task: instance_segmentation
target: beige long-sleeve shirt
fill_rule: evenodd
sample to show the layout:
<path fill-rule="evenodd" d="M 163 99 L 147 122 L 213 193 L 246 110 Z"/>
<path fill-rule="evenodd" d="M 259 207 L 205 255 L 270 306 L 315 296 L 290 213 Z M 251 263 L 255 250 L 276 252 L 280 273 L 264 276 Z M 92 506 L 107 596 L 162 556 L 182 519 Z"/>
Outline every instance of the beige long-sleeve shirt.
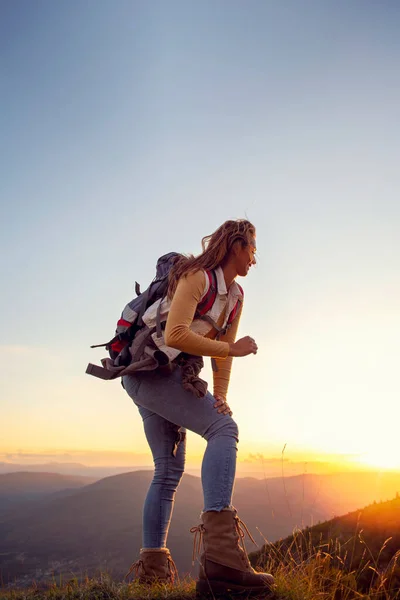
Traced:
<path fill-rule="evenodd" d="M 210 356 L 215 358 L 218 370 L 214 372 L 214 394 L 226 398 L 232 365 L 232 357 L 228 356 L 230 345 L 235 341 L 242 309 L 242 304 L 231 326 L 225 335 L 221 336 L 220 340 L 214 340 L 218 332 L 213 328 L 204 336 L 194 332 L 190 328 L 198 305 L 204 293 L 204 272 L 200 270 L 192 274 L 182 277 L 179 281 L 171 303 L 164 334 L 164 339 L 166 344 L 183 352 L 199 356 Z M 216 325 L 223 326 L 225 311 L 222 311 Z"/>

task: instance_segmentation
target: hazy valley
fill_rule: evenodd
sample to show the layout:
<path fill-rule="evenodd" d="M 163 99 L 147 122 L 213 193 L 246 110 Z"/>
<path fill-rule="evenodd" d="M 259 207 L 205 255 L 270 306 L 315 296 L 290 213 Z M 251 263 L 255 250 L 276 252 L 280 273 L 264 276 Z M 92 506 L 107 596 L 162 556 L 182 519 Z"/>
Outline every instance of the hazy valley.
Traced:
<path fill-rule="evenodd" d="M 0 565 L 3 584 L 29 585 L 34 580 L 43 581 L 59 574 L 69 577 L 107 571 L 117 578 L 123 576 L 138 554 L 141 543 L 141 511 L 145 495 L 152 476 L 151 471 L 138 471 L 109 477 L 93 482 L 84 478 L 41 473 L 12 473 L 0 476 Z M 265 541 L 274 542 L 290 535 L 294 529 L 311 526 L 366 506 L 374 502 L 393 498 L 400 489 L 400 474 L 380 473 L 347 473 L 326 475 L 308 475 L 260 480 L 252 478 L 237 478 L 233 502 L 261 548 Z M 202 504 L 201 479 L 186 474 L 178 490 L 168 543 L 180 573 L 191 572 L 192 537 L 188 529 L 198 523 Z M 248 551 L 255 550 L 249 541 Z"/>

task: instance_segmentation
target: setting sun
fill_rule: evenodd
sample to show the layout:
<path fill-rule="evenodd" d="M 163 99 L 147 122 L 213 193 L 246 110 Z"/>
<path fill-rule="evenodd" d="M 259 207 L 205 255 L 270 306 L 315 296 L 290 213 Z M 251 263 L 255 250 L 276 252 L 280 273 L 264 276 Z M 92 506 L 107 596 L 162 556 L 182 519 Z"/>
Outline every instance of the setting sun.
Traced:
<path fill-rule="evenodd" d="M 363 453 L 359 459 L 360 463 L 373 467 L 385 470 L 396 470 L 400 469 L 400 459 L 399 455 L 395 453 L 390 451 L 389 447 L 382 447 L 374 451 L 370 451 Z"/>

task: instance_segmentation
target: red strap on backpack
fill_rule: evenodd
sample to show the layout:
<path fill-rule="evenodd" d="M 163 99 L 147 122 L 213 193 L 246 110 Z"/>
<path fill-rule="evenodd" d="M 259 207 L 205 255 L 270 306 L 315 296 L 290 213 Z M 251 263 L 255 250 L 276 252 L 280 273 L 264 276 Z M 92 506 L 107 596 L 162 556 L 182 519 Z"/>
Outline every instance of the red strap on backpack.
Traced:
<path fill-rule="evenodd" d="M 242 303 L 243 302 L 244 292 L 242 287 L 238 284 L 237 284 L 242 294 L 242 298 L 239 298 L 236 303 L 229 316 L 227 324 L 230 325 L 232 324 L 236 316 L 239 309 L 239 307 Z"/>
<path fill-rule="evenodd" d="M 209 283 L 208 291 L 206 293 L 204 297 L 197 307 L 196 314 L 198 316 L 202 316 L 206 314 L 210 310 L 214 303 L 216 298 L 217 292 L 217 282 L 215 272 L 206 270 L 206 273 L 208 277 Z"/>
<path fill-rule="evenodd" d="M 202 301 L 198 305 L 196 312 L 196 316 L 202 316 L 206 314 L 212 307 L 216 299 L 217 293 L 217 282 L 215 272 L 212 270 L 207 270 L 206 273 L 208 277 L 209 283 L 208 291 L 206 293 Z M 237 284 L 242 294 L 242 298 L 238 299 L 229 316 L 227 323 L 229 325 L 231 325 L 235 318 L 238 312 L 240 304 L 242 303 L 244 294 L 243 288 L 238 284 Z"/>
<path fill-rule="evenodd" d="M 128 343 L 127 341 L 122 341 L 118 340 L 113 343 L 112 343 L 110 347 L 112 351 L 116 352 L 118 355 L 122 350 Z M 130 327 L 131 323 L 121 318 L 122 319 L 118 319 L 117 326 L 121 326 Z"/>

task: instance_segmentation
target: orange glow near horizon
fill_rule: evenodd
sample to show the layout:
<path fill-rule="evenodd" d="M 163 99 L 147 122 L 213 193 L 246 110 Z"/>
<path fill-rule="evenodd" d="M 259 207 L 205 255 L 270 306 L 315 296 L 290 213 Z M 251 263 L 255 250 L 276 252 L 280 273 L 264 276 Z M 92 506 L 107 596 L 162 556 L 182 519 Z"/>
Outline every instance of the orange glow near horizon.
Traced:
<path fill-rule="evenodd" d="M 386 452 L 387 451 L 384 448 L 380 451 L 369 452 L 362 455 L 359 460 L 361 464 L 366 466 L 380 469 L 390 471 L 400 471 L 400 457 Z"/>
<path fill-rule="evenodd" d="M 343 455 L 336 454 L 293 451 L 266 451 L 262 453 L 256 452 L 244 444 L 239 450 L 237 468 L 237 476 L 271 477 L 290 476 L 306 474 L 316 474 L 378 470 L 396 471 L 400 472 L 400 462 L 395 456 L 381 452 L 381 456 L 377 454 Z M 152 468 L 151 454 L 149 450 L 137 452 L 127 450 L 91 449 L 62 449 L 28 448 L 11 451 L 3 448 L 0 452 L 0 461 L 10 465 L 17 464 L 26 465 L 60 463 L 79 464 L 91 467 Z M 188 452 L 186 465 L 188 471 L 200 470 L 203 454 L 199 447 Z"/>

